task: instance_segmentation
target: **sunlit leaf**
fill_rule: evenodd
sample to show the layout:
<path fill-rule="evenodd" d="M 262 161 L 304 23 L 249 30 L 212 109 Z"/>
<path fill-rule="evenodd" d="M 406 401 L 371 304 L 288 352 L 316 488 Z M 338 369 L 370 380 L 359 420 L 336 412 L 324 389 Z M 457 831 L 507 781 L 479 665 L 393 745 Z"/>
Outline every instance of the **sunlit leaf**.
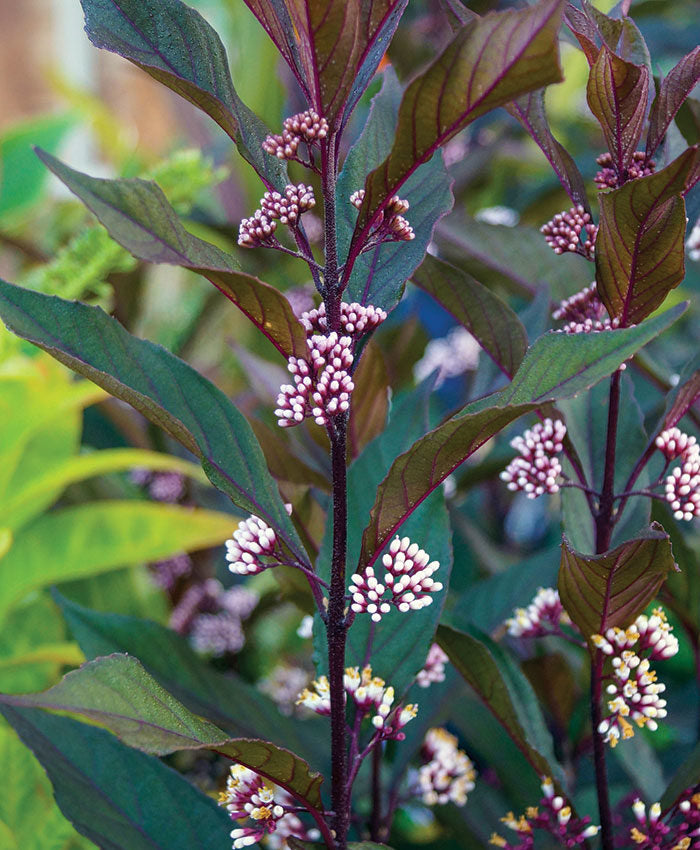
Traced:
<path fill-rule="evenodd" d="M 281 292 L 252 276 L 241 272 L 235 259 L 217 247 L 187 232 L 157 184 L 139 179 L 112 179 L 94 178 L 76 171 L 43 152 L 38 152 L 43 161 L 86 205 L 99 219 L 114 239 L 138 258 L 154 263 L 167 263 L 185 267 L 207 278 L 249 318 L 270 340 L 284 357 L 303 356 L 307 353 L 305 332 L 293 313 L 288 301 Z"/>
<path fill-rule="evenodd" d="M 647 156 L 652 156 L 661 142 L 671 122 L 686 99 L 700 79 L 700 46 L 697 46 L 688 54 L 681 59 L 661 82 L 657 96 L 652 106 L 649 116 L 649 126 L 646 149 Z"/>
<path fill-rule="evenodd" d="M 669 537 L 658 524 L 654 523 L 646 533 L 623 544 L 610 552 L 599 555 L 585 555 L 572 550 L 567 541 L 563 540 L 558 588 L 563 603 L 572 620 L 586 637 L 596 634 L 602 634 L 611 627 L 627 627 L 653 599 L 668 574 L 676 569 Z"/>
<path fill-rule="evenodd" d="M 0 618 L 28 592 L 54 583 L 94 575 L 133 564 L 162 559 L 182 552 L 205 548 L 222 543 L 233 531 L 235 520 L 228 514 L 179 506 L 137 501 L 105 501 L 63 508 L 38 518 L 17 533 L 11 547 L 2 560 L 3 593 L 0 597 Z"/>
<path fill-rule="evenodd" d="M 225 755 L 270 779 L 315 808 L 321 804 L 319 790 L 323 778 L 318 774 L 311 772 L 307 764 L 290 752 L 264 741 L 245 739 L 231 739 L 214 724 L 193 714 L 145 671 L 138 659 L 127 655 L 110 655 L 87 662 L 80 668 L 69 673 L 55 686 L 39 694 L 3 696 L 0 700 L 6 705 L 18 707 L 36 707 L 67 712 L 86 718 L 110 730 L 126 744 L 152 754 L 163 755 L 183 749 L 210 749 Z"/>
<path fill-rule="evenodd" d="M 617 173 L 623 176 L 637 147 L 641 134 L 646 113 L 649 84 L 649 74 L 646 67 L 624 61 L 604 45 L 591 69 L 587 89 L 588 105 L 600 124 Z"/>
<path fill-rule="evenodd" d="M 365 185 L 366 193 L 352 240 L 355 251 L 364 241 L 370 225 L 391 196 L 399 189 L 420 164 L 430 159 L 437 149 L 471 121 L 494 108 L 561 78 L 557 55 L 556 36 L 560 23 L 562 4 L 557 0 L 546 0 L 532 7 L 490 14 L 462 28 L 438 58 L 409 85 L 402 100 L 393 148 L 383 164 L 368 175 Z"/>
<path fill-rule="evenodd" d="M 511 378 L 522 361 L 527 347 L 527 334 L 516 314 L 504 301 L 467 273 L 432 256 L 428 255 L 412 277 L 414 283 L 429 294 L 475 337 L 481 346 L 500 368 Z"/>
<path fill-rule="evenodd" d="M 540 776 L 551 776 L 560 784 L 564 784 L 563 772 L 554 755 L 552 741 L 543 719 L 536 697 L 527 679 L 503 649 L 477 630 L 460 631 L 441 625 L 437 634 L 438 642 L 462 677 L 473 687 L 479 697 L 498 720 L 532 766 Z"/>
<path fill-rule="evenodd" d="M 662 303 L 669 291 L 678 285 L 684 277 L 684 240 L 686 221 L 685 207 L 682 195 L 690 173 L 700 159 L 698 148 L 690 148 L 660 172 L 626 183 L 620 188 L 600 195 L 600 223 L 596 243 L 596 277 L 600 296 L 611 317 L 619 319 L 622 326 L 642 321 Z"/>
<path fill-rule="evenodd" d="M 241 154 L 269 185 L 279 189 L 284 186 L 286 175 L 281 161 L 264 153 L 261 145 L 269 131 L 264 124 L 238 97 L 232 82 L 225 49 L 218 35 L 199 13 L 178 0 L 81 0 L 85 16 L 85 29 L 94 46 L 119 54 L 210 115 L 235 142 Z"/>
<path fill-rule="evenodd" d="M 247 422 L 221 391 L 184 362 L 160 347 L 131 335 L 100 309 L 32 292 L 0 281 L 0 316 L 14 332 L 48 351 L 54 357 L 92 380 L 115 396 L 129 403 L 199 457 L 210 480 L 239 506 L 262 518 L 278 531 L 298 557 L 304 558 L 303 549 L 289 518 L 274 481 L 267 470 L 263 455 Z"/>

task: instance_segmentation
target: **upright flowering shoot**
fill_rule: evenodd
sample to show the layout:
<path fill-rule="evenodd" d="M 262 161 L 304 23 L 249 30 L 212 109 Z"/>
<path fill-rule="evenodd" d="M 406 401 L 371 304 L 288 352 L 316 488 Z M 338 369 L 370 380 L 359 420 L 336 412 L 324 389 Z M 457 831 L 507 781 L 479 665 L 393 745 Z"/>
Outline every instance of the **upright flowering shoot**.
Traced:
<path fill-rule="evenodd" d="M 397 536 L 390 545 L 389 550 L 382 558 L 381 562 L 385 570 L 381 583 L 375 574 L 374 568 L 368 565 L 362 573 L 354 574 L 349 589 L 351 600 L 351 610 L 356 614 L 369 613 L 373 621 L 378 622 L 390 611 L 392 606 L 404 613 L 411 610 L 419 610 L 431 604 L 433 600 L 431 594 L 443 589 L 442 583 L 434 581 L 432 576 L 439 568 L 439 562 L 430 560 L 430 556 L 407 537 L 401 538 Z"/>
<path fill-rule="evenodd" d="M 659 682 L 655 671 L 650 668 L 650 662 L 670 658 L 678 652 L 678 643 L 662 609 L 656 608 L 651 616 L 640 615 L 628 629 L 609 628 L 604 635 L 595 634 L 590 639 L 610 660 L 611 671 L 608 677 L 609 683 L 606 689 L 608 695 L 607 706 L 610 713 L 600 724 L 597 731 L 614 748 L 620 739 L 627 739 L 634 735 L 633 722 L 640 728 L 645 727 L 653 731 L 658 728 L 658 720 L 666 716 L 666 701 L 660 696 L 665 690 L 665 685 Z"/>

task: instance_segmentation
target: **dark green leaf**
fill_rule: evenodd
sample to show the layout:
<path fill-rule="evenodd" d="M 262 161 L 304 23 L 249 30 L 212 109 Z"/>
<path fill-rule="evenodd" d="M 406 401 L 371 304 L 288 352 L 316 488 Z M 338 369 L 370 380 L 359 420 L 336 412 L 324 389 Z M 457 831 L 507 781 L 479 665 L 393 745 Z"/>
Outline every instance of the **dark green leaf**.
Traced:
<path fill-rule="evenodd" d="M 384 162 L 368 176 L 365 185 L 366 194 L 353 237 L 353 251 L 361 247 L 372 223 L 388 200 L 404 183 L 420 164 L 430 159 L 437 149 L 471 121 L 527 92 L 560 80 L 561 74 L 558 63 L 556 37 L 560 22 L 562 5 L 559 0 L 546 0 L 532 7 L 490 14 L 463 27 L 439 57 L 408 86 L 401 103 L 395 139 L 391 152 Z"/>
<path fill-rule="evenodd" d="M 309 769 L 308 764 L 287 750 L 259 740 L 229 738 L 215 725 L 194 715 L 163 688 L 144 669 L 138 660 L 132 656 L 115 654 L 90 661 L 68 674 L 55 686 L 39 694 L 0 697 L 2 704 L 18 707 L 35 707 L 66 712 L 85 717 L 113 732 L 127 745 L 151 754 L 164 755 L 183 749 L 209 749 L 223 754 L 263 775 L 315 808 L 321 806 L 320 787 L 323 778 Z"/>
<path fill-rule="evenodd" d="M 467 631 L 460 631 L 441 625 L 437 634 L 438 642 L 457 670 L 474 689 L 480 698 L 499 721 L 526 758 L 540 776 L 550 776 L 561 785 L 565 784 L 563 772 L 554 755 L 551 738 L 547 730 L 535 695 L 527 679 L 504 650 L 479 631 L 471 628 Z"/>
<path fill-rule="evenodd" d="M 687 758 L 682 764 L 667 787 L 660 801 L 662 808 L 665 810 L 672 806 L 686 789 L 696 788 L 700 781 L 700 743 L 696 745 Z"/>
<path fill-rule="evenodd" d="M 369 523 L 363 534 L 360 567 L 373 563 L 387 541 L 415 509 L 446 477 L 483 444 L 519 416 L 549 401 L 573 396 L 587 389 L 617 369 L 627 359 L 675 320 L 686 307 L 681 305 L 634 328 L 604 332 L 592 335 L 546 334 L 531 347 L 510 385 L 500 392 L 466 407 L 457 415 L 423 436 L 407 451 L 397 457 L 387 475 L 378 487 Z"/>
<path fill-rule="evenodd" d="M 565 538 L 563 542 L 558 588 L 562 601 L 572 620 L 586 637 L 596 634 L 602 634 L 611 627 L 626 627 L 639 615 L 655 596 L 668 574 L 676 569 L 669 537 L 658 524 L 654 523 L 647 532 L 603 555 L 583 555 L 571 549 Z"/>
<path fill-rule="evenodd" d="M 385 243 L 357 258 L 348 283 L 345 299 L 392 310 L 403 294 L 405 282 L 423 259 L 437 221 L 449 212 L 453 205 L 451 182 L 440 155 L 420 167 L 404 185 L 401 196 L 410 202 L 408 217 L 415 233 L 415 238 L 409 242 Z M 386 68 L 382 88 L 373 100 L 368 120 L 359 139 L 349 152 L 337 183 L 337 222 L 339 255 L 344 258 L 349 248 L 356 216 L 355 208 L 349 203 L 350 194 L 364 185 L 366 175 L 380 164 L 390 151 L 402 92 L 394 70 Z"/>
<path fill-rule="evenodd" d="M 574 160 L 566 150 L 553 136 L 545 113 L 544 88 L 519 97 L 505 108 L 519 121 L 543 152 L 569 197 L 575 205 L 582 205 L 586 210 L 590 209 L 583 179 Z"/>
<path fill-rule="evenodd" d="M 319 754 L 326 752 L 323 737 L 327 730 L 325 720 L 313 718 L 303 722 L 281 715 L 278 707 L 254 687 L 230 671 L 224 675 L 215 671 L 192 650 L 187 640 L 173 631 L 150 620 L 90 610 L 55 594 L 73 635 L 88 658 L 122 652 L 139 658 L 147 672 L 194 713 L 208 718 L 232 736 L 249 738 L 259 736 L 276 744 L 290 748 L 308 762 L 319 763 Z"/>
<path fill-rule="evenodd" d="M 230 844 L 231 822 L 226 812 L 179 774 L 156 758 L 128 748 L 107 732 L 65 717 L 30 708 L 17 708 L 0 704 L 0 711 L 43 765 L 53 785 L 57 804 L 79 831 L 105 850 L 208 850 Z"/>
<path fill-rule="evenodd" d="M 649 116 L 649 129 L 647 139 L 646 152 L 649 157 L 653 155 L 661 142 L 671 122 L 687 97 L 700 79 L 700 45 L 680 60 L 663 80 L 659 87 L 657 96 L 652 106 Z"/>
<path fill-rule="evenodd" d="M 303 548 L 289 518 L 274 481 L 267 470 L 264 457 L 248 423 L 222 392 L 188 365 L 159 346 L 131 335 L 116 321 L 99 309 L 26 290 L 0 281 L 0 315 L 13 332 L 37 345 L 62 362 L 119 398 L 129 403 L 199 457 L 210 480 L 239 506 L 262 518 L 278 531 L 297 556 L 305 560 Z"/>
<path fill-rule="evenodd" d="M 85 29 L 94 46 L 119 54 L 210 115 L 235 142 L 241 154 L 268 185 L 281 190 L 286 181 L 286 171 L 281 161 L 264 153 L 261 146 L 268 132 L 264 124 L 238 97 L 231 79 L 226 52 L 219 36 L 198 12 L 178 0 L 81 0 L 85 16 Z"/>
<path fill-rule="evenodd" d="M 700 159 L 698 148 L 690 148 L 663 170 L 643 178 L 631 181 L 620 188 L 600 195 L 600 224 L 596 244 L 596 275 L 599 294 L 611 317 L 618 318 L 623 326 L 641 321 L 661 304 L 669 291 L 678 285 L 684 277 L 684 240 L 686 221 L 685 208 L 682 196 L 689 175 Z"/>
<path fill-rule="evenodd" d="M 625 742 L 625 746 L 616 747 L 612 752 L 613 758 L 618 761 L 636 790 L 647 800 L 659 801 L 665 785 L 663 771 L 661 764 L 655 750 L 647 739 L 641 735 L 635 735 Z"/>
<path fill-rule="evenodd" d="M 693 405 L 700 395 L 700 353 L 686 364 L 681 373 L 678 382 L 668 395 L 666 402 L 666 409 L 662 420 L 652 436 L 656 436 L 660 431 L 675 426 L 683 418 Z"/>
<path fill-rule="evenodd" d="M 591 68 L 587 90 L 588 105 L 600 124 L 617 173 L 623 176 L 640 139 L 646 113 L 649 84 L 649 74 L 646 67 L 627 62 L 603 45 L 597 60 Z"/>
<path fill-rule="evenodd" d="M 115 240 L 135 256 L 148 262 L 173 264 L 190 269 L 207 278 L 243 312 L 286 358 L 292 355 L 302 357 L 307 354 L 306 335 L 283 294 L 254 277 L 241 272 L 235 259 L 217 247 L 188 233 L 156 183 L 139 179 L 110 179 L 94 178 L 74 170 L 44 152 L 38 151 L 40 158 L 97 217 Z"/>
<path fill-rule="evenodd" d="M 428 255 L 412 277 L 412 282 L 428 293 L 474 336 L 485 351 L 511 379 L 523 359 L 527 348 L 527 334 L 516 314 L 506 303 L 470 275 L 432 256 Z"/>

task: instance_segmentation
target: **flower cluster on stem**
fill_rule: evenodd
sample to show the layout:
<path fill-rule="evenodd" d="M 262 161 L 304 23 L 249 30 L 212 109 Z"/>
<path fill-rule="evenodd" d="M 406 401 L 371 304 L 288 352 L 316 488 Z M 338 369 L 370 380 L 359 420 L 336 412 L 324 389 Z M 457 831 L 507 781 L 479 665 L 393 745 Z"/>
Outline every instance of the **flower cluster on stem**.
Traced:
<path fill-rule="evenodd" d="M 612 155 L 608 151 L 597 157 L 596 163 L 601 167 L 593 179 L 600 190 L 613 189 L 617 188 L 627 181 L 650 175 L 655 172 L 655 162 L 646 156 L 645 151 L 637 151 L 632 154 L 631 161 L 625 170 L 624 179 L 620 179 L 615 167 Z"/>
<path fill-rule="evenodd" d="M 569 848 L 581 846 L 587 839 L 596 836 L 600 827 L 591 824 L 588 816 L 581 818 L 574 816 L 570 804 L 562 797 L 556 794 L 551 778 L 543 778 L 542 787 L 543 796 L 538 807 L 529 807 L 523 816 L 517 817 L 511 812 L 501 819 L 504 824 L 517 835 L 517 842 L 513 843 L 496 833 L 491 836 L 490 843 L 506 850 L 531 850 L 534 846 L 534 830 L 540 830 L 554 837 L 560 846 Z"/>
<path fill-rule="evenodd" d="M 695 437 L 687 435 L 675 427 L 662 432 L 656 439 L 656 446 L 664 455 L 668 462 L 677 459 L 681 459 L 681 465 L 674 468 L 665 480 L 665 497 L 674 513 L 675 519 L 688 521 L 700 515 L 700 448 Z"/>
<path fill-rule="evenodd" d="M 700 795 L 692 788 L 684 792 L 673 809 L 664 818 L 660 804 L 656 802 L 648 807 L 639 799 L 635 799 L 632 808 L 635 824 L 630 830 L 630 838 L 640 850 L 686 850 L 700 846 Z"/>
<path fill-rule="evenodd" d="M 258 517 L 251 515 L 246 519 L 241 521 L 231 537 L 226 542 L 226 559 L 229 563 L 229 570 L 233 573 L 240 575 L 253 575 L 278 564 L 283 560 L 283 554 L 278 543 L 274 530 Z M 287 510 L 291 515 L 291 505 L 286 505 Z"/>
<path fill-rule="evenodd" d="M 516 457 L 499 476 L 506 482 L 509 490 L 525 492 L 528 498 L 534 499 L 545 493 L 555 494 L 559 489 L 558 479 L 562 471 L 561 465 L 556 455 L 562 451 L 566 427 L 563 422 L 547 418 L 511 441 L 511 446 L 520 452 L 520 457 Z"/>
<path fill-rule="evenodd" d="M 293 229 L 297 226 L 301 215 L 315 206 L 313 187 L 301 183 L 296 185 L 290 184 L 286 186 L 283 194 L 276 192 L 266 192 L 260 202 L 260 208 L 256 210 L 251 217 L 240 221 L 238 243 L 241 247 L 252 248 L 262 246 L 279 247 L 275 234 L 278 222 Z"/>
<path fill-rule="evenodd" d="M 558 591 L 553 588 L 540 588 L 527 608 L 519 608 L 515 609 L 513 616 L 505 621 L 507 632 L 511 636 L 521 638 L 540 637 L 550 635 L 562 635 L 562 626 L 572 627 L 573 625 L 561 602 Z"/>
<path fill-rule="evenodd" d="M 443 728 L 431 728 L 426 732 L 421 751 L 421 756 L 424 762 L 418 772 L 415 791 L 425 805 L 443 805 L 451 802 L 458 806 L 464 806 L 467 801 L 467 794 L 475 788 L 476 771 L 473 764 L 464 751 L 458 748 L 456 737 Z"/>
<path fill-rule="evenodd" d="M 354 574 L 349 589 L 351 597 L 351 610 L 355 613 L 369 613 L 373 621 L 377 622 L 394 607 L 403 612 L 418 610 L 431 604 L 433 600 L 431 594 L 442 590 L 443 584 L 433 580 L 432 576 L 440 567 L 439 561 L 430 561 L 429 555 L 407 537 L 401 538 L 397 536 L 390 545 L 389 550 L 383 557 L 382 562 L 385 572 L 381 583 L 377 577 L 373 567 L 367 566 L 362 573 Z"/>
<path fill-rule="evenodd" d="M 389 200 L 382 211 L 378 216 L 362 250 L 367 251 L 384 242 L 399 241 L 411 241 L 416 237 L 413 229 L 403 214 L 408 211 L 410 206 L 409 202 L 394 195 Z M 350 203 L 358 209 L 362 206 L 365 196 L 365 190 L 361 189 L 354 192 L 350 197 Z"/>
<path fill-rule="evenodd" d="M 544 236 L 547 243 L 557 255 L 567 252 L 578 253 L 591 261 L 594 256 L 594 246 L 598 228 L 592 221 L 591 215 L 582 206 L 578 205 L 555 215 L 552 219 L 541 227 L 540 231 Z"/>
<path fill-rule="evenodd" d="M 441 682 L 445 680 L 445 665 L 448 661 L 448 657 L 443 651 L 437 643 L 431 645 L 424 667 L 418 673 L 416 677 L 416 684 L 422 688 L 427 688 L 432 684 Z"/>
<path fill-rule="evenodd" d="M 616 329 L 619 325 L 619 320 L 610 318 L 598 294 L 596 281 L 589 286 L 560 302 L 559 306 L 552 313 L 554 320 L 566 322 L 558 331 L 569 334 L 597 332 L 607 330 Z"/>
<path fill-rule="evenodd" d="M 662 609 L 657 607 L 651 616 L 642 614 L 626 629 L 615 627 L 607 630 L 603 636 L 598 634 L 591 636 L 592 643 L 611 659 L 611 669 L 606 690 L 609 698 L 607 704 L 610 714 L 599 723 L 597 731 L 614 748 L 621 739 L 627 739 L 634 735 L 633 722 L 640 728 L 645 727 L 653 731 L 659 727 L 657 721 L 666 716 L 666 702 L 661 696 L 666 686 L 657 681 L 657 676 L 650 666 L 650 662 L 670 658 L 678 652 L 678 643 Z"/>

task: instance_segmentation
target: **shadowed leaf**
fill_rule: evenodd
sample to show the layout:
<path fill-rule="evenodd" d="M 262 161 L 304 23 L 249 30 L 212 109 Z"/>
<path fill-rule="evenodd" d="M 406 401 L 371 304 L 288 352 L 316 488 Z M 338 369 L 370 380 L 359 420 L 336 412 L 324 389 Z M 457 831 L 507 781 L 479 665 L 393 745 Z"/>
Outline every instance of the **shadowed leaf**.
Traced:
<path fill-rule="evenodd" d="M 684 274 L 684 239 L 686 222 L 685 207 L 682 195 L 689 175 L 700 159 L 697 147 L 687 150 L 666 168 L 654 174 L 629 182 L 620 188 L 600 195 L 600 224 L 596 242 L 596 275 L 599 294 L 610 316 L 619 319 L 623 326 L 641 321 L 661 304 L 669 291 L 682 281 Z"/>
<path fill-rule="evenodd" d="M 373 305 L 391 311 L 403 295 L 405 282 L 423 259 L 437 222 L 452 209 L 453 201 L 450 178 L 440 155 L 417 169 L 404 185 L 401 196 L 410 202 L 408 217 L 416 238 L 407 242 L 385 243 L 359 256 L 355 262 L 347 285 L 345 300 Z M 349 202 L 350 195 L 364 184 L 366 175 L 380 164 L 391 149 L 402 91 L 395 73 L 390 67 L 385 70 L 382 88 L 373 99 L 369 117 L 360 137 L 348 154 L 337 182 L 337 223 L 339 256 L 344 257 L 349 249 L 357 211 Z"/>
<path fill-rule="evenodd" d="M 686 414 L 700 396 L 700 355 L 696 355 L 692 360 L 688 362 L 681 373 L 678 383 L 667 396 L 667 405 L 662 422 L 652 436 L 656 436 L 660 431 L 675 426 Z"/>
<path fill-rule="evenodd" d="M 688 789 L 693 788 L 697 789 L 697 786 L 700 782 L 700 743 L 698 743 L 678 769 L 665 791 L 660 802 L 664 810 L 672 806 L 683 792 Z"/>
<path fill-rule="evenodd" d="M 185 267 L 207 278 L 249 318 L 270 340 L 284 357 L 307 355 L 306 335 L 283 293 L 252 276 L 239 271 L 238 263 L 230 254 L 188 232 L 156 183 L 139 179 L 110 179 L 94 178 L 74 170 L 41 150 L 38 155 L 51 171 L 93 212 L 115 240 L 138 258 L 153 263 L 165 263 Z"/>
<path fill-rule="evenodd" d="M 455 469 L 489 439 L 518 417 L 549 401 L 573 396 L 593 385 L 617 369 L 622 363 L 674 321 L 686 307 L 679 305 L 680 309 L 674 309 L 637 327 L 589 335 L 545 334 L 530 348 L 510 385 L 500 392 L 467 406 L 458 414 L 417 440 L 409 450 L 398 456 L 378 488 L 369 523 L 363 534 L 360 567 L 373 563 L 387 541 L 429 494 Z"/>
<path fill-rule="evenodd" d="M 672 552 L 669 537 L 657 523 L 653 523 L 645 534 L 623 544 L 610 552 L 599 555 L 583 555 L 571 549 L 567 540 L 563 540 L 558 586 L 563 604 L 572 620 L 586 637 L 596 634 L 602 634 L 611 627 L 627 627 L 654 598 L 668 573 L 677 569 Z"/>
<path fill-rule="evenodd" d="M 91 42 L 97 47 L 119 54 L 210 115 L 235 142 L 241 154 L 253 167 L 268 185 L 280 190 L 286 182 L 286 170 L 281 161 L 264 153 L 261 146 L 268 133 L 267 127 L 238 97 L 231 78 L 225 49 L 218 35 L 199 13 L 178 0 L 81 0 L 85 16 L 85 28 Z"/>
<path fill-rule="evenodd" d="M 661 82 L 656 99 L 652 105 L 649 117 L 649 126 L 646 149 L 647 156 L 652 156 L 661 142 L 671 122 L 687 97 L 691 92 L 700 79 L 700 45 L 680 60 L 677 64 Z"/>
<path fill-rule="evenodd" d="M 302 841 L 291 836 L 287 840 L 288 846 L 294 850 L 320 850 L 327 845 Z M 360 842 L 349 842 L 347 845 L 348 850 L 392 850 L 388 845 L 365 841 Z"/>
<path fill-rule="evenodd" d="M 471 121 L 527 92 L 560 80 L 556 41 L 561 15 L 561 3 L 557 0 L 546 0 L 532 7 L 490 14 L 463 27 L 439 57 L 409 85 L 402 100 L 393 148 L 383 164 L 368 175 L 365 185 L 366 195 L 358 219 L 352 243 L 355 251 L 364 242 L 370 226 L 389 199 L 404 183 L 420 164 L 428 160 L 438 149 Z"/>
<path fill-rule="evenodd" d="M 106 850 L 206 850 L 230 844 L 231 821 L 226 812 L 181 775 L 158 759 L 126 747 L 111 734 L 67 717 L 53 715 L 39 709 L 23 709 L 0 704 L 0 711 L 41 763 L 53 784 L 56 801 L 63 813 L 81 833 Z"/>
<path fill-rule="evenodd" d="M 264 741 L 245 739 L 231 739 L 215 725 L 191 713 L 148 674 L 137 659 L 131 656 L 115 654 L 90 661 L 68 674 L 55 686 L 39 694 L 0 697 L 5 706 L 34 707 L 67 712 L 85 717 L 113 732 L 127 745 L 151 754 L 164 755 L 183 749 L 208 749 L 221 753 L 270 779 L 314 807 L 321 803 L 319 790 L 323 777 L 310 771 L 308 764 L 288 751 Z"/>
<path fill-rule="evenodd" d="M 540 776 L 552 776 L 559 785 L 565 784 L 563 772 L 555 758 L 551 738 L 544 722 L 534 691 L 525 676 L 504 650 L 475 628 L 469 626 L 468 631 L 459 631 L 446 626 L 440 626 L 437 633 L 438 643 L 449 657 L 451 662 L 501 724 L 528 761 Z"/>
<path fill-rule="evenodd" d="M 587 90 L 588 105 L 600 124 L 617 173 L 622 176 L 638 146 L 646 113 L 649 84 L 649 74 L 646 67 L 624 61 L 604 45 L 590 72 Z"/>
<path fill-rule="evenodd" d="M 222 392 L 187 364 L 161 347 L 131 335 L 116 321 L 99 309 L 34 292 L 0 281 L 0 316 L 12 331 L 45 350 L 58 360 L 131 405 L 181 443 L 199 458 L 209 479 L 239 506 L 262 518 L 278 532 L 296 556 L 304 560 L 303 548 L 292 525 L 274 481 L 267 470 L 264 457 L 248 423 Z"/>
<path fill-rule="evenodd" d="M 351 457 L 356 458 L 365 446 L 383 432 L 385 426 L 389 405 L 388 379 L 386 367 L 381 349 L 370 341 L 363 351 L 360 362 L 353 376 L 353 381 L 355 386 L 353 402 L 348 423 L 348 444 Z"/>
<path fill-rule="evenodd" d="M 474 336 L 481 346 L 505 374 L 512 378 L 523 358 L 527 348 L 527 334 L 516 314 L 505 302 L 467 273 L 428 254 L 412 278 L 413 283 L 429 294 Z"/>

